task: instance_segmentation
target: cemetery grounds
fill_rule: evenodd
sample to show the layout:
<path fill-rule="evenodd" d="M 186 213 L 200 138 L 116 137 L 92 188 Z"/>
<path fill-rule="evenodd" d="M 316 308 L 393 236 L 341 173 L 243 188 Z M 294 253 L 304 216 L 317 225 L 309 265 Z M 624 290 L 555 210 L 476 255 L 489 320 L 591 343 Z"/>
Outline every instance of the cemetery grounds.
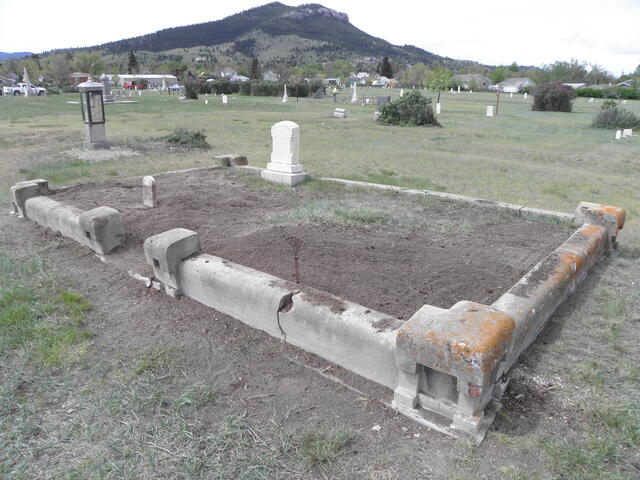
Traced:
<path fill-rule="evenodd" d="M 492 478 L 640 478 L 639 384 L 640 270 L 640 139 L 614 140 L 614 132 L 588 126 L 603 100 L 576 99 L 572 114 L 535 112 L 521 96 L 502 95 L 497 118 L 483 116 L 496 95 L 486 93 L 441 94 L 443 129 L 386 127 L 372 123 L 373 108 L 349 105 L 350 92 L 345 90 L 339 101 L 291 98 L 285 106 L 276 98 L 231 96 L 226 106 L 215 96 L 180 102 L 178 97 L 145 92 L 137 105 L 107 105 L 107 136 L 124 155 L 101 163 L 88 164 L 69 153 L 82 147 L 83 129 L 75 94 L 31 99 L 0 97 L 0 198 L 4 205 L 0 241 L 0 476 L 10 478 Z M 150 294 L 127 276 L 101 265 L 93 255 L 65 240 L 7 216 L 9 186 L 22 179 L 47 178 L 53 186 L 109 181 L 170 170 L 211 166 L 214 153 L 246 154 L 251 165 L 265 167 L 271 150 L 270 125 L 290 119 L 301 126 L 301 163 L 315 177 L 328 176 L 440 191 L 569 212 L 582 200 L 625 207 L 628 217 L 616 254 L 595 267 L 581 288 L 560 307 L 536 342 L 522 356 L 504 399 L 504 407 L 481 446 L 450 438 L 409 422 L 375 399 L 332 381 L 334 367 L 194 302 Z M 225 172 L 227 179 L 251 190 L 253 196 L 309 196 L 331 214 L 324 223 L 350 222 L 360 229 L 401 230 L 419 217 L 397 218 L 390 206 L 398 197 L 382 193 L 377 200 L 316 180 L 291 191 L 237 173 Z M 159 138 L 178 127 L 205 130 L 211 150 L 167 149 Z M 444 233 L 455 232 L 472 217 L 454 220 L 431 218 Z M 293 209 L 289 220 L 303 224 L 320 215 Z M 346 120 L 330 116 L 335 105 L 348 109 Z M 625 107 L 640 114 L 640 102 L 629 101 Z M 372 89 L 359 94 L 389 94 L 387 90 Z M 414 200 L 405 200 L 408 213 L 416 210 Z"/>

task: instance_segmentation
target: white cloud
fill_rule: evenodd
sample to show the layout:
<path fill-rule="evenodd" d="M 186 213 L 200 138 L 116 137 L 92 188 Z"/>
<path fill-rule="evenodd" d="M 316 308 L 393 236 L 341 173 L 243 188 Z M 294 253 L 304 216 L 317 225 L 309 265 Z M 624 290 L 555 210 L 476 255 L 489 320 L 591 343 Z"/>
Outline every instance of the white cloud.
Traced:
<path fill-rule="evenodd" d="M 640 62 L 640 0 L 609 0 L 605 2 L 590 0 L 541 0 L 537 2 L 511 6 L 505 3 L 492 6 L 476 1 L 437 2 L 407 1 L 390 6 L 388 2 L 330 0 L 318 1 L 326 6 L 347 13 L 353 24 L 366 32 L 397 44 L 412 44 L 440 55 L 473 60 L 488 64 L 508 64 L 515 61 L 522 65 L 537 65 L 575 58 L 599 64 L 616 73 L 633 70 Z M 0 0 L 0 51 L 42 51 L 57 48 L 93 45 L 153 32 L 160 29 L 219 19 L 231 14 L 266 3 L 253 0 L 237 0 L 233 2 L 212 2 L 208 0 L 190 0 L 188 9 L 174 2 L 143 2 L 75 4 L 66 5 L 45 1 L 33 1 L 26 7 L 23 0 Z"/>

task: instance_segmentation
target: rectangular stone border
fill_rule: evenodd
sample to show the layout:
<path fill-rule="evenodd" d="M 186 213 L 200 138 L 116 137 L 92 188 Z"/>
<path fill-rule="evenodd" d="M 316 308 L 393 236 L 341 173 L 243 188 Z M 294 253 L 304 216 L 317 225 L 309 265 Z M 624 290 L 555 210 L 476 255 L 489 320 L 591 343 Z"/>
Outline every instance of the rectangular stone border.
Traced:
<path fill-rule="evenodd" d="M 624 227 L 625 211 L 621 208 L 582 202 L 574 215 L 451 194 L 337 179 L 320 178 L 359 187 L 370 187 L 416 195 L 430 195 L 446 199 L 505 209 L 524 215 L 546 216 L 576 223 L 580 227 L 570 238 L 528 272 L 522 279 L 490 306 L 462 300 L 448 309 L 425 305 L 406 322 L 313 288 L 305 288 L 271 275 L 209 255 L 201 254 L 198 234 L 185 229 L 175 229 L 147 238 L 144 247 L 146 260 L 153 268 L 156 277 L 170 295 L 185 295 L 256 328 L 337 364 L 394 391 L 393 407 L 405 415 L 436 430 L 481 441 L 500 407 L 499 400 L 508 383 L 508 373 L 520 355 L 535 339 L 562 301 L 575 290 L 590 268 L 615 247 L 618 233 Z M 120 235 L 117 224 L 122 222 L 117 211 L 103 206 L 85 213 L 47 198 L 48 183 L 44 180 L 19 183 L 11 189 L 16 213 L 50 227 L 99 252 L 107 252 L 109 248 L 89 241 L 100 232 L 107 232 L 110 241 L 124 240 L 124 228 Z M 186 169 L 167 173 L 184 173 L 204 169 Z"/>

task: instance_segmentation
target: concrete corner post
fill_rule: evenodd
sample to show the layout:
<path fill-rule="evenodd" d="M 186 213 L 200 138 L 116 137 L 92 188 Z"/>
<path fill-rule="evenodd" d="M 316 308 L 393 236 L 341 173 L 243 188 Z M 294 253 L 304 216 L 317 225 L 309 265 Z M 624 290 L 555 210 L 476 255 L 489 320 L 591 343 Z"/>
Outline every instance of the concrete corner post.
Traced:
<path fill-rule="evenodd" d="M 152 208 L 156 206 L 157 202 L 157 196 L 156 181 L 153 176 L 146 176 L 142 178 L 143 192 L 143 203 L 144 205 Z"/>
<path fill-rule="evenodd" d="M 27 218 L 25 206 L 26 200 L 37 196 L 48 195 L 50 192 L 47 179 L 37 179 L 33 180 L 20 182 L 11 187 L 10 189 L 12 200 L 13 213 L 18 215 L 19 218 Z"/>
<path fill-rule="evenodd" d="M 148 238 L 144 241 L 144 252 L 147 263 L 153 267 L 155 277 L 164 284 L 165 290 L 169 295 L 176 296 L 182 295 L 180 280 L 178 273 L 181 262 L 187 258 L 200 253 L 200 243 L 198 234 L 190 230 L 182 228 L 176 228 Z"/>
<path fill-rule="evenodd" d="M 604 227 L 608 235 L 608 241 L 607 250 L 609 251 L 616 247 L 616 240 L 618 233 L 624 226 L 626 214 L 625 210 L 622 208 L 587 202 L 581 202 L 576 209 L 575 223 L 580 226 L 588 224 Z"/>
<path fill-rule="evenodd" d="M 511 345 L 515 324 L 510 316 L 489 306 L 467 301 L 460 301 L 448 310 L 427 306 L 420 310 L 401 327 L 396 338 L 396 357 L 399 370 L 398 384 L 394 393 L 394 406 L 403 413 L 419 421 L 434 413 L 441 418 L 444 427 L 481 439 L 493 419 L 494 409 L 487 408 L 493 399 L 495 385 L 499 383 L 500 365 L 504 360 Z"/>

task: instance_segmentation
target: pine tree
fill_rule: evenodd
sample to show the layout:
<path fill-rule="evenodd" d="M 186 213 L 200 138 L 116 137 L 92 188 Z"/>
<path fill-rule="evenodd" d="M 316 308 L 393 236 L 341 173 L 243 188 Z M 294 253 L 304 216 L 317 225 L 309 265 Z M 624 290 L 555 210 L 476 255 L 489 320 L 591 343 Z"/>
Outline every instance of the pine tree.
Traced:
<path fill-rule="evenodd" d="M 387 78 L 392 78 L 393 76 L 393 72 L 392 67 L 389 61 L 388 57 L 384 57 L 381 63 L 379 63 L 376 69 L 376 71 L 378 74 Z"/>
<path fill-rule="evenodd" d="M 258 59 L 253 57 L 250 70 L 250 77 L 252 80 L 259 79 L 259 66 Z"/>
<path fill-rule="evenodd" d="M 138 71 L 139 67 L 137 59 L 133 50 L 130 50 L 129 53 L 127 67 L 129 75 L 130 74 L 139 72 Z"/>

